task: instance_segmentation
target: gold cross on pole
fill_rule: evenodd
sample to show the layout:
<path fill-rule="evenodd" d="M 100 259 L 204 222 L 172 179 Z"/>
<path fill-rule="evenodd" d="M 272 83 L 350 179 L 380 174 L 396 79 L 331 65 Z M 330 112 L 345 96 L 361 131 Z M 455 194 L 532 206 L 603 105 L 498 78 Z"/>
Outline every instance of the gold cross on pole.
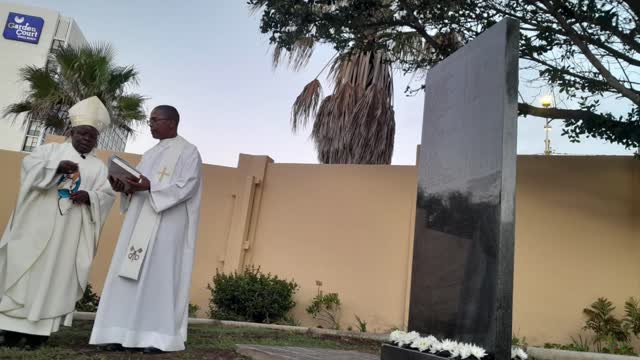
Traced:
<path fill-rule="evenodd" d="M 164 167 L 161 172 L 158 173 L 158 175 L 160 175 L 159 181 L 162 181 L 165 176 L 169 176 L 171 174 L 167 172 L 167 168 L 165 167 Z"/>

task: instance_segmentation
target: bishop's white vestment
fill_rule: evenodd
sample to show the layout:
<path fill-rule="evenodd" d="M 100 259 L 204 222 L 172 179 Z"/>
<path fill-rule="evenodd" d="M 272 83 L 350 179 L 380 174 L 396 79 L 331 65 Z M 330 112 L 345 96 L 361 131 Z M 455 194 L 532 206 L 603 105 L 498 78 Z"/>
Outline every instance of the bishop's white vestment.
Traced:
<path fill-rule="evenodd" d="M 41 146 L 22 160 L 21 184 L 15 209 L 0 241 L 0 329 L 42 336 L 47 336 L 58 330 L 61 324 L 70 326 L 76 303 L 83 295 L 103 224 L 112 206 L 115 196 L 107 179 L 107 167 L 93 152 L 82 158 L 69 141 L 62 144 L 49 144 Z M 58 185 L 62 175 L 55 173 L 61 160 L 69 160 L 79 165 L 79 182 L 77 190 L 85 190 L 89 194 L 91 205 L 72 204 L 69 198 L 59 198 Z"/>
<path fill-rule="evenodd" d="M 175 138 L 161 140 L 158 144 L 144 154 L 137 169 L 151 181 L 150 190 L 121 196 L 121 209 L 126 215 L 102 294 L 89 344 L 120 344 L 125 347 L 134 348 L 154 347 L 163 351 L 184 351 L 187 335 L 189 293 L 201 199 L 201 170 L 202 162 L 197 148 L 179 136 Z"/>

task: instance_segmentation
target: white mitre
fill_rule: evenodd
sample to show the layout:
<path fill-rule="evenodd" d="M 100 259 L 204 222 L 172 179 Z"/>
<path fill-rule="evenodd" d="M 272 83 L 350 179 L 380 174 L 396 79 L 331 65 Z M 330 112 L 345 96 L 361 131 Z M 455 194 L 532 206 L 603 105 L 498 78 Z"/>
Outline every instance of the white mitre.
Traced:
<path fill-rule="evenodd" d="M 77 103 L 69 109 L 68 113 L 72 127 L 86 125 L 95 127 L 100 133 L 112 123 L 107 109 L 97 96 L 93 96 Z"/>

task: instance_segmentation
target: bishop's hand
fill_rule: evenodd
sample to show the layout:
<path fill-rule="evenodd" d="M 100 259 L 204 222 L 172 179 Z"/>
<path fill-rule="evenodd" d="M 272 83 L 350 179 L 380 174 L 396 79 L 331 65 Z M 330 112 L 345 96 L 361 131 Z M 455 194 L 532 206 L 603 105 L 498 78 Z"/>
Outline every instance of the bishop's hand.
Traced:
<path fill-rule="evenodd" d="M 78 164 L 74 162 L 67 160 L 62 160 L 58 165 L 58 169 L 57 167 L 56 173 L 61 174 L 72 174 L 78 171 Z"/>
<path fill-rule="evenodd" d="M 129 192 L 133 192 L 146 191 L 150 190 L 150 180 L 143 175 L 141 175 L 139 180 L 138 178 L 132 177 L 126 179 L 127 184 L 129 188 Z"/>
<path fill-rule="evenodd" d="M 71 194 L 70 199 L 74 204 L 86 205 L 90 205 L 91 204 L 89 195 L 86 191 L 82 190 L 81 190 Z"/>
<path fill-rule="evenodd" d="M 108 180 L 112 188 L 115 192 L 119 192 L 121 193 L 125 191 L 125 183 L 120 179 L 109 175 Z"/>

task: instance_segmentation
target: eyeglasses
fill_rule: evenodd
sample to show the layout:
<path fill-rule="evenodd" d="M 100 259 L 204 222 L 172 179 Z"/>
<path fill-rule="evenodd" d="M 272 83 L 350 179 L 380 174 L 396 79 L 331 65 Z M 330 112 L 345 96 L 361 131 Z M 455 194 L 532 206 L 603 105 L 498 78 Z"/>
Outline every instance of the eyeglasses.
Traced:
<path fill-rule="evenodd" d="M 153 126 L 161 121 L 166 121 L 170 119 L 166 118 L 153 118 L 155 119 L 150 119 L 146 122 L 148 126 Z"/>

